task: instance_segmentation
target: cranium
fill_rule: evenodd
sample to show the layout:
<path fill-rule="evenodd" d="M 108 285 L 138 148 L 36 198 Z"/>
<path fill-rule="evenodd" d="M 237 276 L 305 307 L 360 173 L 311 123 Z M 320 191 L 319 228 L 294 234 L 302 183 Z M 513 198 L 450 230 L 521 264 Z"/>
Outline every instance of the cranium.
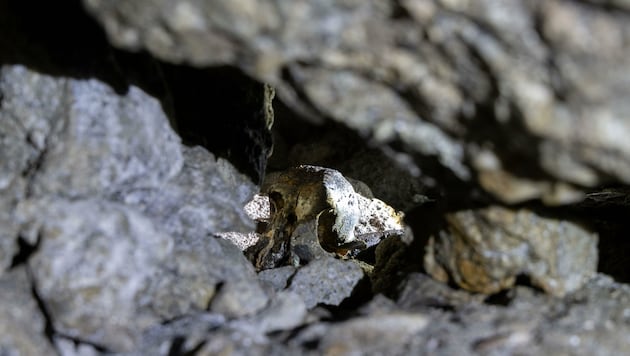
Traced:
<path fill-rule="evenodd" d="M 258 232 L 262 235 L 258 243 L 247 250 L 248 255 L 258 269 L 272 268 L 280 264 L 287 263 L 292 252 L 292 241 L 298 238 L 304 238 L 305 231 L 314 237 L 309 240 L 316 240 L 312 245 L 324 250 L 313 254 L 332 253 L 345 257 L 379 242 L 382 238 L 391 234 L 399 234 L 403 233 L 402 214 L 377 199 L 369 199 L 356 192 L 351 183 L 336 170 L 320 167 L 303 165 L 286 171 L 269 175 L 263 184 L 260 194 L 246 206 L 246 211 L 259 222 Z M 265 198 L 267 198 L 269 215 L 261 214 L 251 214 L 252 211 L 265 211 Z M 310 229 L 299 229 L 300 226 L 310 226 Z"/>

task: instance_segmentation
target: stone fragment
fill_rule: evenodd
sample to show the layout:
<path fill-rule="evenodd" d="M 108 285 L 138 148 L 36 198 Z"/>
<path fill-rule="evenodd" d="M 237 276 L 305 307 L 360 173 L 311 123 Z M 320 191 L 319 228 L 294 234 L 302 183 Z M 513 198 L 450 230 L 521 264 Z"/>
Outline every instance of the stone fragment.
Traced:
<path fill-rule="evenodd" d="M 147 218 L 122 205 L 97 201 L 50 201 L 23 201 L 20 206 L 21 214 L 26 229 L 36 231 L 40 238 L 38 249 L 28 263 L 31 269 L 37 290 L 51 317 L 54 330 L 65 335 L 113 350 L 126 351 L 133 349 L 143 329 L 159 321 L 159 316 L 150 310 L 151 296 L 147 294 L 173 250 L 173 242 L 170 237 L 156 230 Z"/>
<path fill-rule="evenodd" d="M 183 160 L 179 137 L 173 132 L 159 102 L 138 88 L 131 86 L 125 95 L 118 95 L 112 88 L 97 80 L 59 79 L 30 72 L 24 73 L 14 69 L 9 80 L 20 80 L 30 82 L 40 81 L 54 83 L 59 89 L 51 89 L 41 95 L 50 96 L 50 103 L 45 103 L 50 113 L 43 117 L 51 127 L 49 135 L 42 137 L 45 151 L 33 180 L 32 193 L 38 195 L 54 194 L 74 198 L 87 196 L 113 198 L 135 188 L 157 188 L 165 181 L 175 176 L 182 168 Z M 22 116 L 37 114 L 35 105 L 25 105 Z M 20 93 L 9 93 L 18 97 Z"/>
<path fill-rule="evenodd" d="M 19 231 L 19 227 L 13 216 L 14 207 L 14 203 L 9 201 L 0 196 L 0 277 L 11 265 L 14 258 L 19 252 L 18 237 Z"/>
<path fill-rule="evenodd" d="M 226 313 L 228 315 L 244 315 L 254 313 L 268 303 L 268 296 L 263 291 L 252 266 L 246 259 L 238 248 L 228 241 L 209 236 L 204 238 L 192 241 L 183 239 L 176 242 L 172 256 L 165 264 L 164 269 L 154 277 L 155 281 L 149 293 L 152 310 L 164 320 L 170 320 L 179 316 L 201 311 L 209 310 Z"/>
<path fill-rule="evenodd" d="M 288 285 L 289 280 L 295 273 L 297 269 L 296 267 L 289 265 L 271 269 L 263 270 L 258 273 L 258 277 L 261 282 L 265 285 L 269 286 L 273 291 L 278 292 L 285 289 Z"/>
<path fill-rule="evenodd" d="M 430 276 L 416 272 L 411 274 L 400 283 L 396 301 L 397 305 L 406 310 L 418 307 L 424 307 L 428 306 L 442 308 L 461 308 L 482 303 L 486 295 L 478 294 L 474 294 L 464 290 L 453 288 L 430 277 Z"/>
<path fill-rule="evenodd" d="M 259 313 L 250 317 L 234 321 L 229 324 L 230 328 L 242 331 L 243 333 L 258 334 L 263 335 L 275 332 L 282 331 L 291 330 L 300 326 L 305 323 L 307 315 L 307 309 L 302 297 L 293 292 L 285 291 L 281 291 L 275 295 L 268 306 Z"/>
<path fill-rule="evenodd" d="M 262 290 L 251 265 L 237 247 L 213 237 L 213 233 L 221 231 L 252 231 L 254 226 L 241 207 L 254 192 L 256 186 L 226 161 L 199 147 L 182 147 L 158 101 L 132 85 L 123 95 L 96 79 L 84 80 L 53 77 L 16 65 L 2 67 L 0 74 L 1 105 L 0 144 L 13 149 L 0 152 L 13 154 L 1 163 L 8 169 L 0 174 L 1 269 L 7 267 L 19 252 L 24 252 L 43 302 L 50 310 L 55 330 L 81 344 L 100 346 L 112 351 L 133 350 L 143 329 L 155 323 L 208 308 L 220 284 L 230 280 L 239 282 L 233 293 L 256 296 L 247 305 L 255 305 L 251 312 L 267 304 L 267 296 Z M 37 251 L 29 256 L 26 251 L 18 251 L 17 237 Z"/>
<path fill-rule="evenodd" d="M 43 153 L 46 148 L 46 139 L 57 120 L 56 113 L 59 97 L 53 94 L 63 89 L 62 81 L 55 81 L 43 75 L 33 73 L 23 66 L 1 66 L 0 71 L 0 209 L 0 275 L 10 266 L 12 259 L 18 252 L 18 234 L 19 228 L 14 215 L 15 207 L 18 201 L 25 198 L 31 177 L 35 172 L 35 168 Z M 34 240 L 28 242 L 34 245 Z"/>
<path fill-rule="evenodd" d="M 141 340 L 137 348 L 127 355 L 134 355 L 141 356 L 149 354 L 154 355 L 167 355 L 174 352 L 182 354 L 196 349 L 207 341 L 208 335 L 218 328 L 223 327 L 227 322 L 225 316 L 219 314 L 204 312 L 191 314 L 160 324 L 154 325 L 143 332 Z"/>
<path fill-rule="evenodd" d="M 314 308 L 317 304 L 334 305 L 338 305 L 345 299 L 350 296 L 352 292 L 364 275 L 363 271 L 358 265 L 351 261 L 345 261 L 329 257 L 311 261 L 309 264 L 299 269 L 291 280 L 288 290 L 296 293 L 301 296 L 305 303 L 307 308 Z"/>
<path fill-rule="evenodd" d="M 172 236 L 194 240 L 204 239 L 212 234 L 220 232 L 233 232 L 246 233 L 254 231 L 254 224 L 246 215 L 243 206 L 254 193 L 257 188 L 246 176 L 238 172 L 228 161 L 217 157 L 200 146 L 182 147 L 183 166 L 176 176 L 156 187 L 134 187 L 117 197 L 117 199 L 140 210 Z"/>
<path fill-rule="evenodd" d="M 323 354 L 351 355 L 357 352 L 364 354 L 390 354 L 395 350 L 400 350 L 401 346 L 407 343 L 429 325 L 431 321 L 430 316 L 419 313 L 392 312 L 382 315 L 377 314 L 368 316 L 362 316 L 331 326 L 323 336 L 318 347 L 319 351 Z"/>
<path fill-rule="evenodd" d="M 45 335 L 46 331 L 46 320 L 35 299 L 30 281 L 25 267 L 19 267 L 8 272 L 0 277 L 0 354 L 5 355 L 51 355 L 57 353 Z"/>
<path fill-rule="evenodd" d="M 74 340 L 59 336 L 55 336 L 54 339 L 54 344 L 60 355 L 67 356 L 97 356 L 103 354 L 100 352 L 91 344 L 77 342 Z"/>
<path fill-rule="evenodd" d="M 447 215 L 448 228 L 430 239 L 425 256 L 425 268 L 435 278 L 442 281 L 451 281 L 465 289 L 476 292 L 490 294 L 513 286 L 517 276 L 523 274 L 529 277 L 532 284 L 553 295 L 562 296 L 578 289 L 594 275 L 597 267 L 597 235 L 570 221 L 545 218 L 525 209 L 514 211 L 499 207 L 491 207 L 486 209 L 461 211 Z"/>
<path fill-rule="evenodd" d="M 222 314 L 232 318 L 236 318 L 251 315 L 266 306 L 269 301 L 268 297 L 263 289 L 260 285 L 257 280 L 249 280 L 241 278 L 226 279 L 210 305 L 211 310 Z M 226 263 L 230 263 L 228 260 Z"/>

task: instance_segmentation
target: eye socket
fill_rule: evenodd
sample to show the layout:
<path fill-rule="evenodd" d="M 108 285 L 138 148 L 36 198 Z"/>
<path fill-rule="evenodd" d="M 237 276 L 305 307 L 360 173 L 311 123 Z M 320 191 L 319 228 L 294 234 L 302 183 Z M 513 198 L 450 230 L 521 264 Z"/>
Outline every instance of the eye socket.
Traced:
<path fill-rule="evenodd" d="M 336 248 L 337 248 L 338 236 L 336 232 L 334 232 L 332 228 L 336 217 L 332 209 L 326 209 L 320 213 L 317 217 L 317 234 L 320 244 L 325 251 L 331 252 L 335 252 Z"/>
<path fill-rule="evenodd" d="M 283 195 L 278 192 L 274 191 L 269 193 L 269 198 L 271 203 L 271 207 L 270 207 L 272 215 L 276 213 L 278 210 L 282 210 L 284 206 L 284 201 L 282 196 Z"/>

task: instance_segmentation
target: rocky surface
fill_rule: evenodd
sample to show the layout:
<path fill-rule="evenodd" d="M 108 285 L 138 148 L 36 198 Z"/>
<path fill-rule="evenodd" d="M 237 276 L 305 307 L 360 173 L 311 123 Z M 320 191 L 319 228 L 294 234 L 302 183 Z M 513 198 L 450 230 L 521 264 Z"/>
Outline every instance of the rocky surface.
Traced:
<path fill-rule="evenodd" d="M 527 210 L 513 211 L 496 207 L 491 207 L 474 211 L 462 211 L 445 216 L 449 228 L 429 240 L 425 261 L 425 268 L 433 277 L 444 282 L 451 281 L 464 288 L 476 292 L 491 294 L 513 286 L 518 276 L 524 275 L 530 278 L 532 284 L 552 294 L 561 296 L 578 289 L 595 274 L 597 265 L 597 236 L 572 222 L 540 217 Z"/>
<path fill-rule="evenodd" d="M 3 136 L 11 150 L 3 150 L 3 162 L 12 162 L 13 168 L 5 170 L 7 190 L 3 201 L 12 202 L 9 223 L 3 231 L 7 235 L 6 268 L 21 254 L 31 270 L 33 281 L 54 329 L 60 335 L 113 351 L 132 351 L 138 343 L 143 331 L 153 325 L 196 311 L 206 310 L 210 304 L 227 315 L 249 315 L 269 303 L 251 266 L 237 247 L 211 235 L 224 230 L 248 231 L 254 228 L 241 208 L 254 191 L 254 185 L 224 160 L 218 159 L 200 147 L 183 147 L 157 102 L 137 88 L 130 88 L 126 95 L 119 95 L 106 85 L 94 80 L 59 79 L 31 71 L 21 66 L 4 66 L 0 80 L 3 96 Z M 10 130 L 20 128 L 19 135 Z"/>
<path fill-rule="evenodd" d="M 402 0 L 252 1 L 78 0 L 38 3 L 30 1 L 0 2 L 0 354 L 125 355 L 464 354 L 620 354 L 629 349 L 630 302 L 627 224 L 630 174 L 628 57 L 629 7 L 626 1 L 565 0 L 503 1 Z M 245 204 L 257 193 L 269 193 L 261 181 L 303 164 L 335 169 L 353 191 L 405 221 L 404 231 L 341 259 L 321 248 L 317 218 L 293 226 L 294 238 L 287 247 L 300 261 L 258 272 L 241 251 L 261 239 Z M 325 232 L 336 230 L 343 243 L 353 242 L 344 222 L 324 213 Z M 317 200 L 318 194 L 291 181 L 288 188 L 301 202 Z M 281 234 L 285 229 L 261 225 L 259 233 Z M 288 212 L 281 223 L 292 225 L 297 217 Z M 357 222 L 367 228 L 379 225 L 369 218 Z M 279 211 L 269 203 L 268 217 Z"/>
<path fill-rule="evenodd" d="M 577 1 L 507 1 L 498 6 L 490 1 L 472 2 L 413 0 L 397 2 L 361 1 L 292 2 L 288 3 L 241 1 L 167 3 L 162 0 L 147 0 L 141 3 L 129 0 L 107 1 L 83 1 L 104 27 L 113 43 L 126 49 L 146 49 L 166 60 L 200 65 L 233 64 L 260 79 L 276 84 L 280 97 L 299 112 L 312 117 L 331 117 L 382 143 L 401 143 L 409 153 L 434 157 L 457 178 L 466 181 L 476 176 L 485 190 L 507 203 L 542 197 L 556 203 L 574 201 L 580 190 L 614 179 L 627 183 L 630 179 L 627 157 L 629 150 L 621 133 L 627 131 L 627 102 L 621 99 L 628 90 L 627 58 L 628 14 L 620 7 L 607 8 Z M 477 163 L 466 166 L 467 157 Z"/>
<path fill-rule="evenodd" d="M 0 332 L 0 352 L 7 355 L 26 354 L 50 354 L 56 351 L 47 336 L 47 321 L 38 304 L 38 300 L 33 296 L 33 287 L 26 268 L 20 267 L 0 277 L 0 302 L 2 306 L 0 310 Z"/>

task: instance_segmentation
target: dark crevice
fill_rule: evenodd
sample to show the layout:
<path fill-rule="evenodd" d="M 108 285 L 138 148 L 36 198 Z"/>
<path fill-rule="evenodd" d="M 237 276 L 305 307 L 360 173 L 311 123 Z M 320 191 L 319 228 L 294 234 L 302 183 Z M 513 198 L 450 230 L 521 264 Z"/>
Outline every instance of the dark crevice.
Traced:
<path fill-rule="evenodd" d="M 31 287 L 31 293 L 36 304 L 44 320 L 44 335 L 53 347 L 55 347 L 55 337 L 60 337 L 72 341 L 76 345 L 84 344 L 90 346 L 100 353 L 111 353 L 111 351 L 104 346 L 61 333 L 55 330 L 54 327 L 53 317 L 49 311 L 47 305 L 41 297 L 37 289 L 36 282 L 31 270 L 27 265 L 26 269 Z"/>
<path fill-rule="evenodd" d="M 78 338 L 61 333 L 55 332 L 55 336 L 71 341 L 75 347 L 79 347 L 81 345 L 86 345 L 92 348 L 96 351 L 102 354 L 113 354 L 113 351 L 99 344 L 98 344 Z"/>
<path fill-rule="evenodd" d="M 40 241 L 39 237 L 34 245 L 28 243 L 26 239 L 20 236 L 17 240 L 18 246 L 18 252 L 13 256 L 10 268 L 14 268 L 22 265 L 26 263 L 31 256 L 36 252 L 39 246 Z"/>
<path fill-rule="evenodd" d="M 40 171 L 45 161 L 48 151 L 48 136 L 45 140 L 44 146 L 38 153 L 31 161 L 27 162 L 27 165 L 21 175 L 26 178 L 27 182 L 25 193 L 26 197 L 30 197 L 33 196 L 33 188 L 34 178 L 36 174 Z M 28 137 L 28 143 L 35 148 L 37 147 Z"/>
<path fill-rule="evenodd" d="M 221 67 L 198 69 L 190 67 L 160 64 L 172 96 L 174 116 L 178 132 L 186 145 L 200 145 L 219 156 L 227 159 L 240 171 L 247 174 L 255 182 L 259 183 L 264 176 L 267 157 L 271 146 L 271 133 L 267 131 L 263 117 L 263 84 L 254 80 L 234 67 Z"/>
<path fill-rule="evenodd" d="M 494 111 L 494 98 L 500 98 L 499 85 L 499 80 L 490 66 L 479 52 L 474 45 L 468 45 L 469 52 L 479 66 L 481 71 L 485 73 L 491 85 L 491 92 L 486 96 L 487 100 L 477 103 L 477 113 L 474 119 L 468 122 L 466 140 L 476 143 L 480 146 L 490 142 L 495 146 L 505 148 L 501 150 L 493 150 L 498 154 L 504 169 L 520 177 L 526 177 L 536 180 L 556 180 L 551 176 L 537 164 L 541 155 L 539 148 L 544 140 L 530 133 L 524 125 L 524 118 L 518 107 L 511 101 L 509 105 L 510 116 L 506 123 L 502 123 L 497 120 Z"/>
<path fill-rule="evenodd" d="M 394 20 L 400 20 L 411 19 L 413 18 L 405 6 L 401 4 L 401 0 L 396 0 L 392 2 L 392 8 L 390 17 Z"/>
<path fill-rule="evenodd" d="M 626 7 L 618 5 L 615 1 L 607 0 L 571 0 L 575 3 L 585 7 L 592 11 L 597 11 L 606 12 L 610 17 L 615 15 L 627 17 L 630 16 L 630 11 Z"/>
<path fill-rule="evenodd" d="M 33 297 L 40 312 L 44 319 L 44 335 L 51 345 L 55 345 L 53 336 L 55 334 L 53 322 L 52 318 L 44 302 L 41 298 L 37 290 L 35 280 L 29 267 L 27 266 L 26 270 L 31 287 L 31 293 Z"/>
<path fill-rule="evenodd" d="M 206 343 L 206 341 L 202 341 L 193 347 L 189 349 L 186 348 L 186 340 L 187 340 L 185 336 L 177 336 L 173 338 L 173 339 L 170 347 L 167 354 L 169 356 L 190 356 L 197 355 L 198 353 L 203 347 Z"/>
<path fill-rule="evenodd" d="M 532 18 L 533 28 L 536 32 L 540 40 L 544 45 L 547 51 L 546 62 L 546 66 L 548 73 L 549 83 L 549 87 L 553 89 L 554 99 L 559 102 L 566 102 L 570 94 L 569 91 L 569 86 L 562 76 L 560 68 L 557 62 L 557 58 L 554 47 L 547 37 L 544 32 L 544 15 L 541 13 L 542 9 L 538 9 L 533 13 Z"/>
<path fill-rule="evenodd" d="M 173 128 L 187 144 L 203 146 L 220 157 L 226 158 L 240 171 L 248 175 L 254 182 L 259 182 L 264 174 L 264 166 L 271 143 L 271 138 L 261 119 L 262 99 L 262 84 L 233 67 L 196 68 L 184 65 L 175 65 L 164 62 L 143 51 L 134 53 L 114 48 L 108 43 L 106 34 L 98 23 L 84 10 L 80 0 L 72 0 L 56 3 L 40 0 L 0 1 L 0 30 L 4 34 L 0 39 L 0 65 L 23 65 L 34 71 L 56 77 L 82 80 L 94 78 L 108 85 L 118 94 L 125 95 L 132 84 L 159 100 Z"/>
<path fill-rule="evenodd" d="M 510 305 L 513 300 L 515 296 L 513 289 L 506 289 L 488 296 L 484 299 L 484 303 L 491 305 L 499 306 L 503 306 L 505 307 Z"/>
<path fill-rule="evenodd" d="M 280 73 L 280 78 L 295 94 L 296 98 L 305 109 L 300 109 L 302 112 L 295 116 L 300 116 L 300 120 L 306 120 L 311 119 L 312 122 L 325 122 L 327 118 L 326 116 L 311 99 L 307 93 L 303 90 L 299 79 L 295 77 L 295 71 L 291 69 L 294 66 L 308 67 L 308 63 L 297 62 L 291 65 L 283 67 Z M 292 111 L 298 108 L 291 108 Z"/>
<path fill-rule="evenodd" d="M 630 237 L 630 224 L 628 224 L 628 216 L 630 216 L 630 192 L 626 186 L 605 188 L 587 195 L 585 200 L 570 207 L 569 210 L 588 224 L 591 229 L 597 232 L 599 237 L 598 248 L 599 257 L 597 271 L 608 275 L 621 283 L 630 283 Z"/>

